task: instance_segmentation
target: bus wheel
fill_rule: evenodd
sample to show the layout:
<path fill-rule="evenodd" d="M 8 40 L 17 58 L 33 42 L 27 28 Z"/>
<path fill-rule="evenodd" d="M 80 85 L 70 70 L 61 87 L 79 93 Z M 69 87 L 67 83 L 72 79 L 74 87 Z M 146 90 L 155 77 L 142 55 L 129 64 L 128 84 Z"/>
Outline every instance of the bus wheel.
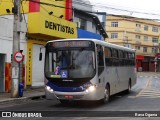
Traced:
<path fill-rule="evenodd" d="M 60 104 L 66 104 L 70 101 L 66 100 L 58 100 L 62 103 Z"/>
<path fill-rule="evenodd" d="M 102 101 L 104 104 L 108 102 L 109 102 L 110 94 L 110 90 L 108 85 L 107 85 L 104 92 L 104 99 L 103 97 Z"/>

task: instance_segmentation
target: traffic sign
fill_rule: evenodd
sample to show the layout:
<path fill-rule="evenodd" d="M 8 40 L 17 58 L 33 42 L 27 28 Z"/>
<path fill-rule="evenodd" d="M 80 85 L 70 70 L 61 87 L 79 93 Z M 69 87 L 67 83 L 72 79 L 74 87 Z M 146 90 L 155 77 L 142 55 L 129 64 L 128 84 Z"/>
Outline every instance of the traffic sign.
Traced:
<path fill-rule="evenodd" d="M 22 62 L 23 58 L 24 58 L 22 53 L 20 52 L 16 52 L 14 55 L 14 60 L 19 63 Z"/>

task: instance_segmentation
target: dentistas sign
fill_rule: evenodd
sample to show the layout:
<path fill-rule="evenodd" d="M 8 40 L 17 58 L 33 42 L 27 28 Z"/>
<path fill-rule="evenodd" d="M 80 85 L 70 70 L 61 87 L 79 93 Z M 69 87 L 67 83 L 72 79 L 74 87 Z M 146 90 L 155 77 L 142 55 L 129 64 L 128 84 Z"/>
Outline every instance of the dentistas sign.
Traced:
<path fill-rule="evenodd" d="M 69 26 L 64 25 L 57 23 L 46 20 L 45 21 L 45 28 L 58 31 L 61 32 L 62 32 L 70 34 L 74 34 L 74 30 L 75 32 L 74 28 L 73 28 Z"/>

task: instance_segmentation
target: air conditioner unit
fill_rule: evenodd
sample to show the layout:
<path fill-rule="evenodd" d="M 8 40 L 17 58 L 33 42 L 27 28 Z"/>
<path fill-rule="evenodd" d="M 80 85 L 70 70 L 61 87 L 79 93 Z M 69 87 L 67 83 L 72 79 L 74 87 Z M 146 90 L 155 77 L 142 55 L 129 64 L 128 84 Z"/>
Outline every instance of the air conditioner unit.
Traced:
<path fill-rule="evenodd" d="M 81 23 L 79 22 L 77 22 L 77 27 L 80 28 Z"/>

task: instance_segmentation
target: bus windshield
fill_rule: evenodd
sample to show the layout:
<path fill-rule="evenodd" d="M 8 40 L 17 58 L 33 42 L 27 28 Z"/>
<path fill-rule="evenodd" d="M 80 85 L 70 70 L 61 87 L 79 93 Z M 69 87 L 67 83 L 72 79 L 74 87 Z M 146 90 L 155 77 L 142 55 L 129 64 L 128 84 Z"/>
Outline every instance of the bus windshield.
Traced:
<path fill-rule="evenodd" d="M 54 50 L 50 50 L 46 51 L 45 70 L 45 74 L 47 78 L 71 78 L 69 79 L 76 78 L 89 78 L 94 77 L 95 73 L 95 55 L 93 50 L 84 48 L 79 48 L 73 49 L 75 48 L 69 49 L 59 49 L 55 48 Z"/>

